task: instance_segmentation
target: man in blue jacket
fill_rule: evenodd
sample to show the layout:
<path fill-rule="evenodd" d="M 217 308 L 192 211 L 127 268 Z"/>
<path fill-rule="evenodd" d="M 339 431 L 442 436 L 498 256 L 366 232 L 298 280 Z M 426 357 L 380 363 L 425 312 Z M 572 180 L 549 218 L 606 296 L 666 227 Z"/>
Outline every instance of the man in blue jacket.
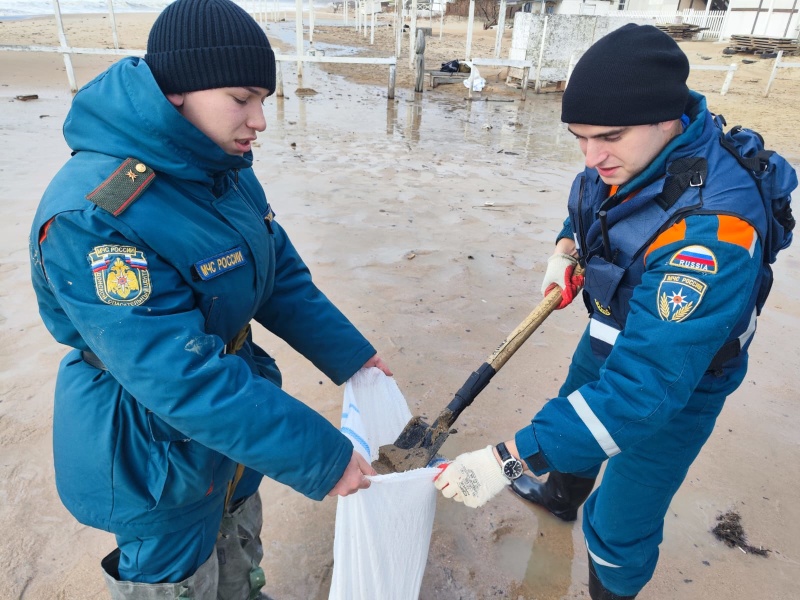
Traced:
<path fill-rule="evenodd" d="M 567 377 L 560 390 L 511 441 L 459 456 L 435 480 L 445 496 L 479 507 L 506 486 L 565 520 L 574 520 L 584 500 L 583 527 L 589 555 L 589 589 L 592 600 L 633 599 L 653 576 L 667 508 L 709 435 L 726 399 L 742 383 L 757 317 L 767 294 L 769 274 L 763 267 L 762 255 L 767 226 L 765 209 L 753 178 L 720 143 L 721 130 L 707 109 L 704 97 L 688 90 L 689 61 L 674 41 L 653 26 L 626 25 L 598 40 L 578 62 L 562 99 L 562 116 L 585 156 L 586 170 L 575 179 L 568 203 L 569 217 L 549 261 L 542 291 L 557 285 L 563 288 L 562 309 L 575 297 L 581 286 L 591 320 L 574 354 Z M 521 474 L 525 466 L 536 475 L 550 474 L 545 484 Z M 607 463 L 601 484 L 592 492 L 601 464 Z M 574 272 L 578 262 L 585 267 L 585 279 Z"/>
<path fill-rule="evenodd" d="M 244 10 L 229 0 L 178 0 L 165 9 L 151 29 L 145 59 L 124 58 L 78 92 L 63 128 L 73 154 L 45 192 L 32 227 L 30 245 L 32 276 L 42 318 L 56 340 L 72 348 L 60 365 L 56 386 L 53 430 L 56 483 L 62 502 L 81 523 L 115 533 L 118 549 L 103 560 L 105 578 L 114 599 L 174 598 L 231 599 L 255 598 L 264 584 L 260 538 L 262 507 L 257 491 L 262 476 L 270 477 L 315 500 L 368 488 L 372 468 L 328 420 L 281 390 L 281 376 L 273 359 L 253 342 L 249 324 L 254 320 L 287 342 L 339 385 L 363 367 L 376 367 L 392 375 L 373 347 L 313 283 L 309 272 L 275 216 L 252 170 L 252 143 L 266 127 L 262 103 L 275 89 L 275 57 L 264 31 Z"/>

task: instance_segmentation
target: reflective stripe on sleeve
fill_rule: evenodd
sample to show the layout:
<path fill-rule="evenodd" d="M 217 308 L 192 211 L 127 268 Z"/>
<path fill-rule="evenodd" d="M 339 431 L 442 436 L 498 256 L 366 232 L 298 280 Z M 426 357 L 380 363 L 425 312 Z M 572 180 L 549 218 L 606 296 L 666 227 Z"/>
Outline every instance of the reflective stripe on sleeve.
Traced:
<path fill-rule="evenodd" d="M 756 309 L 754 309 L 751 315 L 750 321 L 747 328 L 739 337 L 740 348 L 743 348 L 755 332 L 756 326 Z"/>
<path fill-rule="evenodd" d="M 573 408 L 589 430 L 597 442 L 609 458 L 619 454 L 621 451 L 605 427 L 600 421 L 591 409 L 579 391 L 575 391 L 567 397 Z"/>
<path fill-rule="evenodd" d="M 620 332 L 620 331 L 612 327 L 593 318 L 590 321 L 590 336 L 601 341 L 613 346 Z"/>
<path fill-rule="evenodd" d="M 622 565 L 617 565 L 604 560 L 597 555 L 589 548 L 588 542 L 585 538 L 585 543 L 587 548 L 587 552 L 595 563 L 601 566 L 612 568 L 620 568 Z"/>

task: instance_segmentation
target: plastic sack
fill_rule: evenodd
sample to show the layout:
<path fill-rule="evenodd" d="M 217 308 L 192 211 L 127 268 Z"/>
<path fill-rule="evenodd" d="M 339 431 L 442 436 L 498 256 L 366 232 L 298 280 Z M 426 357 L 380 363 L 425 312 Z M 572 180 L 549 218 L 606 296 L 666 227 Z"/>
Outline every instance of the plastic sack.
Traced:
<path fill-rule="evenodd" d="M 468 60 L 467 63 L 470 67 L 470 76 L 463 81 L 465 87 L 470 88 L 474 91 L 482 91 L 486 84 L 486 80 L 480 76 L 479 70 L 470 62 Z"/>
<path fill-rule="evenodd" d="M 426 468 L 407 472 L 371 477 L 372 484 L 369 489 L 338 499 L 335 527 L 333 572 L 329 600 L 417 600 L 426 564 L 436 505 L 436 490 L 432 481 L 438 469 Z M 375 368 L 361 369 L 345 385 L 341 431 L 350 438 L 356 450 L 371 461 L 377 458 L 379 446 L 394 442 L 412 416 L 405 400 L 394 381 Z"/>

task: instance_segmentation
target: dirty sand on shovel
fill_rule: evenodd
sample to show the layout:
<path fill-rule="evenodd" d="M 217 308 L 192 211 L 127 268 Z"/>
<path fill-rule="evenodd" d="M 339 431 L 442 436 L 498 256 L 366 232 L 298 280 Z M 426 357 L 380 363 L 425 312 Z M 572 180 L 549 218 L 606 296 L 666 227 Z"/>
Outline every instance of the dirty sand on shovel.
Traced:
<path fill-rule="evenodd" d="M 559 94 L 544 94 L 519 102 L 519 91 L 506 87 L 502 73 L 481 72 L 489 82 L 480 102 L 465 103 L 463 85 L 446 85 L 415 98 L 406 66 L 398 69 L 397 99 L 386 100 L 387 67 L 307 67 L 302 83 L 285 67 L 286 97 L 267 100 L 268 130 L 259 139 L 254 166 L 283 225 L 288 229 L 320 285 L 366 334 L 389 363 L 413 413 L 433 419 L 467 378 L 540 300 L 539 283 L 562 217 L 572 176 L 583 164 L 574 141 L 559 121 Z M 51 451 L 52 397 L 57 364 L 65 350 L 54 343 L 40 321 L 29 282 L 26 238 L 36 205 L 47 182 L 69 156 L 60 131 L 71 98 L 60 56 L 5 52 L 0 71 L 0 319 L 0 599 L 82 599 L 106 597 L 98 560 L 115 546 L 112 536 L 77 524 L 60 503 L 55 489 Z M 640 597 L 652 600 L 795 598 L 800 577 L 800 505 L 797 501 L 800 461 L 797 350 L 800 253 L 796 246 L 783 253 L 775 271 L 777 280 L 752 347 L 750 372 L 720 417 L 714 433 L 669 508 L 658 569 Z M 507 492 L 477 511 L 440 499 L 420 599 L 587 599 L 586 551 L 578 525 L 565 524 Z M 451 457 L 511 437 L 559 387 L 587 316 L 577 305 L 550 316 L 460 418 L 442 453 Z M 275 599 L 327 599 L 332 567 L 335 501 L 313 502 L 270 480 L 263 483 L 266 590 Z M 800 69 L 783 69 L 769 99 L 762 98 L 772 60 L 741 63 L 728 96 L 720 97 L 721 72 L 694 72 L 690 81 L 730 123 L 746 123 L 761 131 L 773 147 L 800 164 Z M 278 358 L 287 390 L 337 423 L 343 392 L 282 343 L 260 330 L 256 338 Z M 52 20 L 0 22 L 0 43 L 56 44 Z M 85 15 L 65 18 L 71 43 L 80 47 L 112 44 L 107 19 Z M 434 22 L 429 66 L 463 56 L 466 23 L 448 19 L 441 42 Z M 749 545 L 772 549 L 766 559 L 728 546 L 711 534 L 719 514 L 737 512 Z M 352 29 L 321 25 L 314 42 L 356 48 L 361 56 L 380 51 Z M 122 44 L 141 49 L 154 15 L 119 14 Z M 747 56 L 725 57 L 717 43 L 684 42 L 690 62 L 729 64 Z M 80 85 L 110 62 L 102 57 L 74 57 Z M 292 51 L 292 23 L 270 24 L 268 34 L 286 52 Z M 475 43 L 490 57 L 495 33 L 475 28 Z M 386 52 L 393 42 L 386 26 L 376 31 L 376 43 Z M 14 97 L 31 93 L 40 99 L 21 103 Z M 293 92 L 302 86 L 317 93 L 301 96 Z"/>

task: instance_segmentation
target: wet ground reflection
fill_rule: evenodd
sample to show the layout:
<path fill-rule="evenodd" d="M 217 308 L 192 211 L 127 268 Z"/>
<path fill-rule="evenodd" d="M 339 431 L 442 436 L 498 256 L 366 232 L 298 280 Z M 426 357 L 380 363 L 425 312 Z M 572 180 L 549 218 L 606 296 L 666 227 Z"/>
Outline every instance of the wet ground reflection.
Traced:
<path fill-rule="evenodd" d="M 395 100 L 388 100 L 386 87 L 355 85 L 340 77 L 332 77 L 316 72 L 317 66 L 308 64 L 303 86 L 313 88 L 317 95 L 296 97 L 297 82 L 287 79 L 285 84 L 286 98 L 267 103 L 267 114 L 276 117 L 268 123 L 282 130 L 288 122 L 320 131 L 346 131 L 367 136 L 385 134 L 385 140 L 448 147 L 455 152 L 460 144 L 473 144 L 485 147 L 487 152 L 580 165 L 581 155 L 573 137 L 560 121 L 560 94 L 529 94 L 524 102 L 518 97 L 503 97 L 473 100 L 428 92 L 420 94 L 407 90 L 397 90 Z"/>
<path fill-rule="evenodd" d="M 556 518 L 543 509 L 519 498 L 509 489 L 501 493 L 500 503 L 515 505 L 522 510 L 510 512 L 506 507 L 504 514 L 518 514 L 518 520 L 498 526 L 493 533 L 493 543 L 486 549 L 492 553 L 483 559 L 499 568 L 510 581 L 503 597 L 515 599 L 558 600 L 567 597 L 573 582 L 585 579 L 585 565 L 579 556 L 585 551 L 580 530 L 581 511 L 576 522 L 566 523 Z M 463 528 L 463 511 L 453 510 L 450 501 L 441 500 L 436 515 L 436 527 L 457 532 Z M 448 456 L 474 449 L 469 445 L 475 443 L 455 436 L 448 439 Z M 466 537 L 455 542 L 460 546 L 468 546 L 468 541 Z"/>

